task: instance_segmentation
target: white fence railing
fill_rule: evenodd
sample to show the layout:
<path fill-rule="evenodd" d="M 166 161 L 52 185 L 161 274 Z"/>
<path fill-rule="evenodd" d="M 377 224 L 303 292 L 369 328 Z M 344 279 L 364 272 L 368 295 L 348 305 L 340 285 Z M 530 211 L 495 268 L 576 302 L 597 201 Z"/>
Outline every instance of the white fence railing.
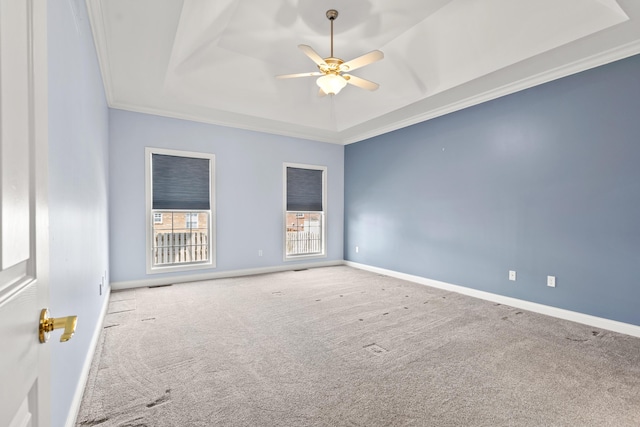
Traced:
<path fill-rule="evenodd" d="M 191 262 L 204 261 L 208 260 L 209 254 L 209 241 L 206 233 L 198 232 L 184 233 L 157 233 L 154 237 L 154 265 L 170 264 Z"/>
<path fill-rule="evenodd" d="M 321 233 L 287 231 L 286 236 L 286 251 L 287 255 L 298 255 L 322 253 L 322 237 Z"/>
<path fill-rule="evenodd" d="M 196 232 L 186 233 L 157 233 L 154 237 L 154 265 L 172 264 L 203 261 L 208 260 L 209 254 L 209 243 L 206 233 Z M 322 253 L 322 237 L 321 233 L 304 232 L 286 232 L 286 250 L 287 255 L 294 255 L 317 254 Z"/>

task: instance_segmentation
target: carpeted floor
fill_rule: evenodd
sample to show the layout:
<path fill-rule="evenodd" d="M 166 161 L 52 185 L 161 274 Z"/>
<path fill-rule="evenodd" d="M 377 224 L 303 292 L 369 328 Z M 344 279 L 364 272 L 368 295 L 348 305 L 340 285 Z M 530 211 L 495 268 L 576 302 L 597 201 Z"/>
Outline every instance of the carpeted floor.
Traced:
<path fill-rule="evenodd" d="M 571 426 L 640 426 L 640 339 L 606 331 L 343 266 L 124 291 L 112 293 L 110 305 L 78 417 L 78 426 Z"/>

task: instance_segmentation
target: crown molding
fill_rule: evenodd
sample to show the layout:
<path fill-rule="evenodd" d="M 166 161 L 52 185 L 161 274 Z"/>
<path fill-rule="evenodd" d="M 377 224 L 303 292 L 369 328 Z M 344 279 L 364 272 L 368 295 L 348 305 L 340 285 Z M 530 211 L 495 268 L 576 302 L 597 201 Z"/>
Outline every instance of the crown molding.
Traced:
<path fill-rule="evenodd" d="M 109 107 L 114 101 L 112 77 L 108 64 L 110 63 L 108 49 L 108 39 L 106 36 L 106 26 L 104 20 L 104 14 L 101 0 L 85 0 L 95 47 L 100 70 L 104 87 L 105 96 Z"/>
<path fill-rule="evenodd" d="M 231 120 L 141 106 L 114 101 L 105 79 L 105 87 L 108 94 L 107 99 L 111 108 L 143 113 L 240 129 L 334 144 L 347 145 L 365 140 L 470 107 L 565 77 L 635 55 L 640 53 L 640 40 L 632 42 L 543 72 L 496 88 L 491 90 L 450 103 L 401 120 L 396 120 L 389 124 L 371 129 L 365 125 L 365 129 L 350 136 L 344 135 L 349 133 L 349 129 L 339 132 L 324 131 L 316 129 L 292 129 L 290 125 L 282 123 L 277 126 L 266 123 L 261 119 L 246 116 L 239 120 Z M 380 119 L 374 119 L 369 123 L 377 123 Z M 104 75 L 108 76 L 108 70 L 103 71 Z"/>
<path fill-rule="evenodd" d="M 432 108 L 427 108 L 415 113 L 421 105 L 429 102 L 429 96 L 411 105 L 340 131 L 327 130 L 223 111 L 192 112 L 174 111 L 161 107 L 151 107 L 133 104 L 116 100 L 113 78 L 110 68 L 108 40 L 106 32 L 105 12 L 102 0 L 85 0 L 105 91 L 107 104 L 111 108 L 246 130 L 332 144 L 347 145 L 365 140 L 489 101 L 558 79 L 635 55 L 640 53 L 640 39 L 592 55 L 486 91 L 478 94 L 460 98 Z M 401 118 L 402 111 L 407 115 Z M 463 91 L 464 87 L 457 87 Z"/>
<path fill-rule="evenodd" d="M 402 120 L 395 121 L 391 124 L 366 131 L 360 132 L 355 135 L 343 139 L 342 143 L 346 145 L 368 139 L 457 111 L 508 95 L 584 71 L 633 56 L 640 53 L 640 39 L 629 43 L 546 71 L 496 88 L 425 112 Z"/>
<path fill-rule="evenodd" d="M 215 125 L 250 131 L 265 133 L 307 140 L 315 142 L 320 142 L 343 145 L 343 141 L 340 138 L 327 135 L 328 131 L 309 128 L 309 131 L 286 129 L 290 124 L 275 122 L 281 125 L 277 126 L 272 126 L 262 123 L 263 119 L 248 116 L 244 116 L 242 120 L 233 120 L 216 118 L 212 116 L 205 117 L 200 115 L 136 105 L 120 102 L 109 102 L 110 108 L 159 116 Z"/>

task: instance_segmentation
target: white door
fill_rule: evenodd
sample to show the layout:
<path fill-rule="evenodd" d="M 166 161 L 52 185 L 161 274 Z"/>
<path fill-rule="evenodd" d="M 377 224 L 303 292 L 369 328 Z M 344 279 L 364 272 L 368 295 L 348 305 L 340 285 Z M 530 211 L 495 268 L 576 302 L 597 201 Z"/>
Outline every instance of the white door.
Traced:
<path fill-rule="evenodd" d="M 0 0 L 0 427 L 50 426 L 49 379 L 49 346 L 60 343 L 39 344 L 38 329 L 40 310 L 48 306 L 48 268 L 47 157 L 47 91 L 46 0 Z"/>

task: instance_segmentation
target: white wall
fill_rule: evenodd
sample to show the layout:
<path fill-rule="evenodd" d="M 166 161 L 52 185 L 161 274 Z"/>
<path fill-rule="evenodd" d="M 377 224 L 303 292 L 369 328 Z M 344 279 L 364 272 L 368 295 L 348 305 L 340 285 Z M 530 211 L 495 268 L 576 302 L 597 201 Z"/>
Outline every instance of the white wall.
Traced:
<path fill-rule="evenodd" d="M 108 111 L 84 2 L 60 0 L 48 2 L 49 81 L 49 163 L 50 251 L 50 309 L 53 316 L 78 315 L 77 332 L 68 343 L 50 341 L 52 356 L 52 426 L 58 427 L 66 424 L 68 415 L 75 416 L 75 399 L 80 398 L 83 370 L 92 350 L 91 344 L 101 311 L 107 299 L 105 294 L 99 296 L 99 284 L 108 267 L 108 216 L 107 199 L 108 173 Z"/>
<path fill-rule="evenodd" d="M 176 273 L 162 275 L 147 275 L 145 268 L 145 198 L 144 154 L 146 146 L 200 152 L 214 153 L 216 157 L 216 225 L 217 269 L 199 270 L 193 273 L 201 274 L 289 265 L 283 261 L 283 162 L 289 162 L 327 166 L 327 257 L 318 261 L 341 261 L 343 257 L 343 202 L 344 146 L 304 140 L 175 119 L 110 109 L 110 253 L 111 281 L 120 283 L 176 276 Z M 260 249 L 264 252 L 262 257 L 257 256 Z M 182 277 L 189 274 L 182 272 L 177 274 Z"/>

